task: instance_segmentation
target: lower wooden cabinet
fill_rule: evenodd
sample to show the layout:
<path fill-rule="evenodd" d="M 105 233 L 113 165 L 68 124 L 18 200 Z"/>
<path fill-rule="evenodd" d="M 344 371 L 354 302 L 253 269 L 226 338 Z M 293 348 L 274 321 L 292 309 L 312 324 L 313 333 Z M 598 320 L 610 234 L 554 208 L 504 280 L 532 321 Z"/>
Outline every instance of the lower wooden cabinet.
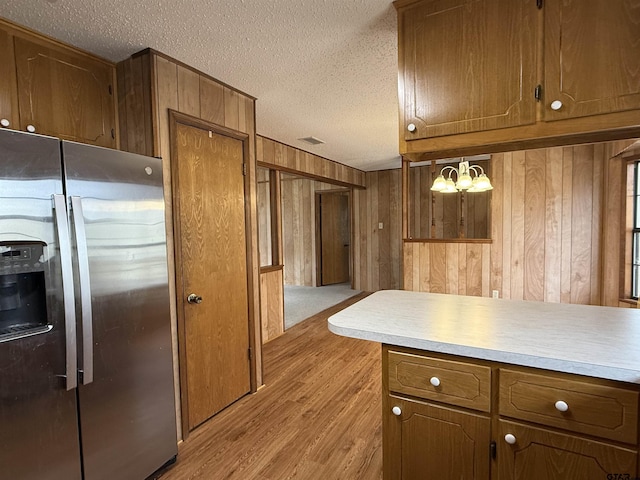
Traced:
<path fill-rule="evenodd" d="M 430 479 L 447 480 L 488 480 L 490 473 L 490 418 L 484 415 L 463 412 L 453 409 L 390 395 L 388 402 L 391 412 L 385 416 L 385 479 L 420 480 Z"/>
<path fill-rule="evenodd" d="M 575 435 L 564 434 L 544 429 L 527 426 L 508 421 L 500 420 L 498 437 L 497 462 L 500 480 L 567 480 L 571 479 L 598 480 L 606 480 L 610 478 L 623 479 L 635 479 L 637 468 L 637 451 L 597 441 L 585 439 Z"/>
<path fill-rule="evenodd" d="M 383 480 L 635 480 L 638 476 L 638 418 L 640 386 L 542 370 L 495 363 L 384 345 L 383 350 Z"/>

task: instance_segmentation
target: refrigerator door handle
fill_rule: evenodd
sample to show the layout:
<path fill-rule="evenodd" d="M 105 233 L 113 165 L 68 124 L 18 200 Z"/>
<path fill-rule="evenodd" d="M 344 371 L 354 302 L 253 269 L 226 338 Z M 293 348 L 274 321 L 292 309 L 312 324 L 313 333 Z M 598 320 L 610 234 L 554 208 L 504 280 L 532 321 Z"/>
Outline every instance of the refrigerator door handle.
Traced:
<path fill-rule="evenodd" d="M 68 391 L 77 388 L 77 353 L 76 324 L 75 305 L 73 281 L 73 273 L 70 238 L 67 218 L 66 199 L 65 195 L 57 194 L 53 194 L 53 203 L 60 254 L 60 260 L 62 275 L 63 297 L 65 329 L 66 349 L 66 390 Z"/>
<path fill-rule="evenodd" d="M 80 290 L 82 325 L 82 384 L 86 385 L 93 382 L 93 330 L 91 292 L 89 270 L 89 265 L 86 234 L 82 204 L 82 199 L 78 196 L 71 196 L 71 205 L 77 251 L 78 267 Z"/>

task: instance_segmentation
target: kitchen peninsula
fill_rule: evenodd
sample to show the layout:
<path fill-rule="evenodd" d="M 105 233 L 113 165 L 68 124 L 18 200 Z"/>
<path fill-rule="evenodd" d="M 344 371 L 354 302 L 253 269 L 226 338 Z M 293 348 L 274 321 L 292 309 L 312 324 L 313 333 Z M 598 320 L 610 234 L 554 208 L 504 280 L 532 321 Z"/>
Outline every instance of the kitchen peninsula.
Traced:
<path fill-rule="evenodd" d="M 391 290 L 379 291 L 329 318 L 329 329 L 335 334 L 382 343 L 384 479 L 547 479 L 551 480 L 629 478 L 638 476 L 638 410 L 640 386 L 640 311 L 633 309 L 508 300 Z"/>

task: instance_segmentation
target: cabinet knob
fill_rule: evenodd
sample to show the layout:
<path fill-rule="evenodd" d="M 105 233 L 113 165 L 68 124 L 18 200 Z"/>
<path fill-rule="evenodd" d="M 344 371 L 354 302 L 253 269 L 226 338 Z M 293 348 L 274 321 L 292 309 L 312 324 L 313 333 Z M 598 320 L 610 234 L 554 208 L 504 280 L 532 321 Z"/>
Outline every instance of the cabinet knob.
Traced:
<path fill-rule="evenodd" d="M 440 386 L 441 382 L 440 382 L 439 378 L 434 376 L 430 378 L 430 382 L 432 386 L 436 387 Z"/>
<path fill-rule="evenodd" d="M 511 445 L 512 445 L 516 443 L 516 437 L 512 434 L 506 434 L 504 438 L 506 442 L 507 443 Z"/>
<path fill-rule="evenodd" d="M 30 133 L 35 133 L 36 131 L 36 129 L 34 125 L 29 124 L 28 126 L 27 124 L 26 130 Z"/>
<path fill-rule="evenodd" d="M 0 125 L 3 127 L 9 127 L 10 125 L 10 121 L 8 119 L 4 118 L 3 118 L 1 119 L 0 120 Z"/>
<path fill-rule="evenodd" d="M 563 412 L 565 412 L 569 410 L 569 407 L 567 403 L 563 401 L 559 400 L 560 401 L 555 402 L 555 407 L 558 411 Z"/>
<path fill-rule="evenodd" d="M 407 130 L 410 132 L 415 132 L 417 129 L 416 125 L 412 123 L 410 123 L 409 125 L 408 123 Z"/>
<path fill-rule="evenodd" d="M 563 104 L 560 100 L 556 100 L 552 102 L 550 106 L 552 110 L 557 111 L 561 109 L 563 105 Z"/>
<path fill-rule="evenodd" d="M 394 406 L 392 409 L 392 413 L 397 416 L 400 416 L 402 412 L 401 408 L 398 406 Z"/>

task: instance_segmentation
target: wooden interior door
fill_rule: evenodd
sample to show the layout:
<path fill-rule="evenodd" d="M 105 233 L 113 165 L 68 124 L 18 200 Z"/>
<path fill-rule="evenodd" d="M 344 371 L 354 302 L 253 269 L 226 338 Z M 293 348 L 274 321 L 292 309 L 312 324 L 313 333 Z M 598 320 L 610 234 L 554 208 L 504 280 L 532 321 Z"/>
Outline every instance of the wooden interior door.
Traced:
<path fill-rule="evenodd" d="M 177 123 L 174 140 L 174 198 L 177 204 L 179 228 L 179 263 L 176 268 L 181 282 L 177 287 L 184 326 L 184 352 L 180 359 L 186 363 L 186 399 L 183 391 L 183 408 L 187 409 L 188 430 L 192 429 L 250 391 L 249 330 L 244 181 L 243 169 L 245 145 L 241 140 L 204 129 Z M 192 301 L 188 301 L 190 295 L 196 296 Z"/>
<path fill-rule="evenodd" d="M 350 229 L 349 200 L 348 192 L 327 192 L 319 194 L 321 254 L 321 285 L 326 285 L 349 282 L 350 278 L 349 260 L 350 256 Z"/>

